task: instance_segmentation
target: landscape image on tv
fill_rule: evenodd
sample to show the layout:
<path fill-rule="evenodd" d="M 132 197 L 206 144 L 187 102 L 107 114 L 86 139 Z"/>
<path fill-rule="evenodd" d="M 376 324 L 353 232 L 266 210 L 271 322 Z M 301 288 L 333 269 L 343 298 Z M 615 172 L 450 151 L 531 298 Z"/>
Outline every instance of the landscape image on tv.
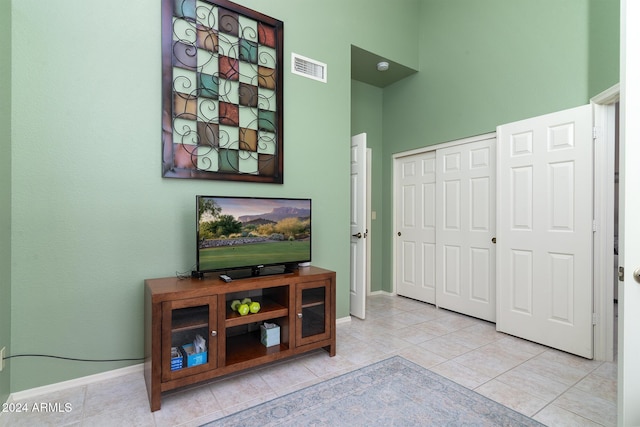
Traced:
<path fill-rule="evenodd" d="M 198 271 L 222 270 L 265 265 L 272 265 L 311 261 L 311 199 L 282 199 L 227 197 L 207 197 L 199 196 L 197 210 L 198 219 Z"/>

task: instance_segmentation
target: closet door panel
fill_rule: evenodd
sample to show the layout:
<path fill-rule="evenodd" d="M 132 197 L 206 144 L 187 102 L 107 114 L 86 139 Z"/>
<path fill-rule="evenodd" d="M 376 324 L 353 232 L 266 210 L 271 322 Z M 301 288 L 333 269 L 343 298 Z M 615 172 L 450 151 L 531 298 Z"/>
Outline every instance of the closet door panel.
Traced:
<path fill-rule="evenodd" d="M 435 303 L 435 226 L 436 219 L 435 204 L 436 189 L 435 184 L 435 152 L 429 152 L 400 158 L 394 161 L 394 195 L 395 204 L 394 208 L 395 228 L 395 253 L 396 259 L 395 270 L 396 294 L 431 303 Z"/>
<path fill-rule="evenodd" d="M 495 235 L 495 138 L 441 148 L 436 151 L 436 255 L 436 304 L 441 307 L 490 321 L 496 321 L 495 293 L 495 245 L 492 241 Z"/>

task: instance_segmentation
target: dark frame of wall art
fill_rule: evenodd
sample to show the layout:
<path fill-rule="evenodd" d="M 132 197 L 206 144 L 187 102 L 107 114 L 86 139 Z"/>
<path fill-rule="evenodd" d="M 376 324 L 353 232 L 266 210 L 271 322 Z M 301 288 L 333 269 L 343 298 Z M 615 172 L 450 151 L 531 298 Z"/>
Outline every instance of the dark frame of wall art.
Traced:
<path fill-rule="evenodd" d="M 169 178 L 211 179 L 283 184 L 283 22 L 226 0 L 162 0 L 162 176 Z"/>

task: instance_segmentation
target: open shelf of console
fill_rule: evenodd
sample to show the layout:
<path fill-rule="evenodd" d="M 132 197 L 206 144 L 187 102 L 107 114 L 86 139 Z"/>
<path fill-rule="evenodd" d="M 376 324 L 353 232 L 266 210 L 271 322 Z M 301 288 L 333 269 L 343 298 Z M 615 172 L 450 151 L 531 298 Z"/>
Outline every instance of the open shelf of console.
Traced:
<path fill-rule="evenodd" d="M 248 333 L 227 338 L 226 347 L 226 365 L 228 366 L 256 360 L 288 351 L 289 347 L 287 343 L 281 343 L 275 346 L 266 347 L 260 343 L 260 331 L 253 331 Z"/>
<path fill-rule="evenodd" d="M 230 327 L 242 325 L 250 323 L 262 322 L 273 318 L 284 317 L 288 316 L 289 309 L 273 302 L 269 301 L 265 301 L 261 303 L 261 310 L 257 313 L 253 313 L 243 316 L 238 313 L 231 310 L 232 309 L 227 309 L 226 322 L 225 321 L 226 327 Z"/>

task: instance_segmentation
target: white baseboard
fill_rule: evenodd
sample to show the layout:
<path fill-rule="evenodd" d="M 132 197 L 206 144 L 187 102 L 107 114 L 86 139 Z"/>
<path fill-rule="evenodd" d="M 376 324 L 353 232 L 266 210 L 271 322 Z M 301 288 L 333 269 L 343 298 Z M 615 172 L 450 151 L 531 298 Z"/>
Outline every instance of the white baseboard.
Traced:
<path fill-rule="evenodd" d="M 394 292 L 390 292 L 382 290 L 378 290 L 380 291 L 374 291 L 369 293 L 369 296 L 381 295 L 394 296 L 397 294 Z"/>
<path fill-rule="evenodd" d="M 143 373 L 144 364 L 140 363 L 135 365 L 108 371 L 57 383 L 16 392 L 10 394 L 8 402 L 31 398 L 50 393 L 65 390 L 70 388 L 82 386 L 96 382 L 101 381 L 139 372 Z"/>
<path fill-rule="evenodd" d="M 336 319 L 336 324 L 346 323 L 351 322 L 351 316 L 347 316 L 342 318 Z"/>

